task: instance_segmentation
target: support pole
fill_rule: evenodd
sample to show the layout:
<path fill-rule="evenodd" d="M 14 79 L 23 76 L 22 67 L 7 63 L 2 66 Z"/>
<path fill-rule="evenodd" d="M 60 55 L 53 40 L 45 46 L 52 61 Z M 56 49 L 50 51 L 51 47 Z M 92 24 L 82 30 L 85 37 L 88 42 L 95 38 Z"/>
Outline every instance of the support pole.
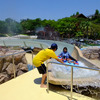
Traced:
<path fill-rule="evenodd" d="M 47 91 L 49 94 L 49 78 L 48 67 L 48 63 L 46 63 L 47 65 Z"/>
<path fill-rule="evenodd" d="M 33 59 L 33 51 L 31 51 L 32 53 L 32 64 L 34 70 Z"/>
<path fill-rule="evenodd" d="M 72 100 L 73 92 L 73 66 L 71 66 L 71 100 Z"/>
<path fill-rule="evenodd" d="M 27 47 L 26 43 L 25 42 L 24 40 L 23 42 L 25 47 Z"/>
<path fill-rule="evenodd" d="M 43 50 L 44 49 L 41 43 L 40 46 Z"/>
<path fill-rule="evenodd" d="M 12 55 L 12 59 L 13 65 L 14 77 L 15 79 L 16 75 L 16 74 L 14 62 L 14 55 Z"/>
<path fill-rule="evenodd" d="M 3 41 L 4 46 L 6 46 L 5 41 Z"/>

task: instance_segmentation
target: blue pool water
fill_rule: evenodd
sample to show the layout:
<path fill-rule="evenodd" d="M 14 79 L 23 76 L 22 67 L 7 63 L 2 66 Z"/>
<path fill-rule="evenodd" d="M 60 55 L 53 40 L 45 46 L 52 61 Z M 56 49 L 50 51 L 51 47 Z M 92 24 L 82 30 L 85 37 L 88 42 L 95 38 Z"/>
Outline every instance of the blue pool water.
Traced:
<path fill-rule="evenodd" d="M 27 67 L 28 67 L 28 71 L 33 70 L 33 65 L 28 64 Z M 34 66 L 34 68 L 35 68 L 35 67 Z"/>

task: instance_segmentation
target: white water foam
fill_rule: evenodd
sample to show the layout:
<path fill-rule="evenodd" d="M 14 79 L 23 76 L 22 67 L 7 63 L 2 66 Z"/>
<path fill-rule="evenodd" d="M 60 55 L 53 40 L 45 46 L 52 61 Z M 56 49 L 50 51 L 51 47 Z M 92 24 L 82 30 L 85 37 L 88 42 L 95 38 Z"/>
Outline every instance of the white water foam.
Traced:
<path fill-rule="evenodd" d="M 52 73 L 55 78 L 64 79 L 70 78 L 71 76 L 71 67 L 69 66 L 60 65 L 56 64 L 52 64 Z M 86 69 L 79 68 L 73 67 L 73 77 L 76 78 L 82 78 L 91 77 L 96 75 L 100 73 L 98 71 L 94 71 Z M 80 61 L 78 61 L 80 66 L 84 66 L 87 67 L 85 64 Z M 55 62 L 57 62 L 56 60 Z"/>

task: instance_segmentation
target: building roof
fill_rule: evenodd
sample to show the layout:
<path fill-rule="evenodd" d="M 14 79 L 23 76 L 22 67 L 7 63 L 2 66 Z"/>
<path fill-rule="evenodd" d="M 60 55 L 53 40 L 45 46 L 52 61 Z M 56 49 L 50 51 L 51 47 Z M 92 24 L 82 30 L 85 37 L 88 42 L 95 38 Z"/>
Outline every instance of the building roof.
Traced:
<path fill-rule="evenodd" d="M 80 18 L 87 18 L 85 15 L 81 14 L 77 15 L 71 17 Z"/>

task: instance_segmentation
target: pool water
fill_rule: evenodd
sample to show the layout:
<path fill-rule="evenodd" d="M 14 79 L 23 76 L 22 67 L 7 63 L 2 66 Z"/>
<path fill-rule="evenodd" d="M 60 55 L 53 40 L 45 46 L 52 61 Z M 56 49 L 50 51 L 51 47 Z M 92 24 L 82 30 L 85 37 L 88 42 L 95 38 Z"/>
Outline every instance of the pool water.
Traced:
<path fill-rule="evenodd" d="M 28 64 L 27 67 L 28 67 L 28 71 L 29 71 L 33 70 L 33 66 L 30 64 Z M 35 67 L 34 66 L 34 68 L 35 68 Z"/>
<path fill-rule="evenodd" d="M 55 78 L 62 79 L 69 79 L 71 76 L 71 66 L 69 65 L 67 66 L 63 65 L 53 64 L 51 65 L 52 67 L 52 73 Z M 85 78 L 94 76 L 99 74 L 99 72 L 98 71 L 94 71 L 85 69 L 82 69 L 77 67 L 73 67 L 73 77 L 76 78 Z M 79 66 L 89 67 L 87 66 L 83 63 L 84 62 L 79 61 L 78 60 Z M 58 61 L 54 60 L 52 61 L 56 62 Z"/>

